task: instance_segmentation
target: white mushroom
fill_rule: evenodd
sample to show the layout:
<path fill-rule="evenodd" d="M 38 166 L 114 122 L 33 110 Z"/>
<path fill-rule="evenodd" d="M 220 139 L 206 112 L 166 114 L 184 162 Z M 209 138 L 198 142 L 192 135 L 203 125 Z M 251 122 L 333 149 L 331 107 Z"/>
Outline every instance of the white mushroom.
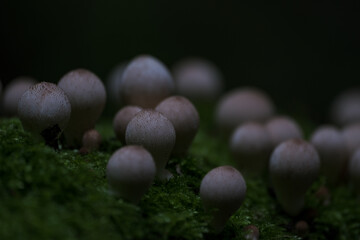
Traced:
<path fill-rule="evenodd" d="M 156 171 L 156 167 L 153 159 L 151 155 L 147 150 L 140 146 L 130 145 L 117 150 L 111 157 L 106 168 L 106 174 L 110 187 L 121 197 L 133 203 L 138 203 L 146 192 L 150 187 L 155 177 Z"/>
<path fill-rule="evenodd" d="M 121 94 L 126 105 L 134 105 L 146 108 L 153 108 L 161 101 L 167 97 L 170 96 L 174 89 L 174 83 L 171 75 L 166 66 L 157 59 L 151 56 L 145 55 L 141 55 L 132 60 L 128 65 L 124 71 L 120 88 Z"/>
<path fill-rule="evenodd" d="M 65 135 L 68 145 L 73 146 L 80 146 L 84 132 L 95 127 L 95 124 L 102 112 L 106 101 L 106 94 L 104 86 L 100 79 L 96 75 L 89 71 L 84 69 L 78 69 L 70 72 L 63 76 L 57 85 L 64 90 L 70 101 L 72 110 L 71 117 L 68 126 L 65 131 Z"/>
<path fill-rule="evenodd" d="M 292 139 L 284 142 L 277 146 L 273 152 L 270 159 L 269 170 L 271 180 L 277 198 L 285 212 L 292 216 L 298 215 L 302 210 L 304 206 L 304 196 L 307 190 L 316 179 L 320 169 L 320 161 L 319 156 L 316 150 L 312 145 L 301 139 Z"/>
<path fill-rule="evenodd" d="M 227 221 L 238 209 L 241 205 L 245 197 L 246 191 L 246 184 L 244 179 L 240 172 L 234 168 L 230 166 L 221 166 L 212 170 L 205 175 L 201 182 L 200 189 L 200 197 L 206 210 L 214 210 L 213 215 L 213 219 L 211 224 L 216 232 L 220 232 L 224 227 Z"/>
<path fill-rule="evenodd" d="M 119 139 L 122 144 L 125 144 L 125 133 L 127 126 L 130 121 L 136 114 L 142 110 L 142 108 L 135 106 L 125 106 L 117 112 L 113 120 L 113 128 L 117 138 Z"/>
<path fill-rule="evenodd" d="M 347 153 L 350 158 L 360 146 L 360 123 L 355 123 L 357 124 L 352 124 L 347 126 L 342 130 L 342 134 L 345 140 L 346 145 L 347 149 Z"/>
<path fill-rule="evenodd" d="M 350 89 L 343 92 L 338 96 L 336 98 L 333 103 L 331 107 L 331 116 L 333 121 L 337 124 L 341 126 L 345 126 L 346 125 L 355 123 L 360 122 L 360 89 Z"/>
<path fill-rule="evenodd" d="M 187 99 L 183 97 L 179 96 L 173 96 L 168 98 L 167 98 L 161 102 L 157 106 L 155 110 L 161 113 L 170 120 L 173 125 L 175 129 L 176 135 L 176 140 L 175 145 L 173 149 L 173 154 L 177 156 L 185 155 L 192 142 L 198 130 L 199 126 L 199 115 L 196 109 L 191 102 Z"/>

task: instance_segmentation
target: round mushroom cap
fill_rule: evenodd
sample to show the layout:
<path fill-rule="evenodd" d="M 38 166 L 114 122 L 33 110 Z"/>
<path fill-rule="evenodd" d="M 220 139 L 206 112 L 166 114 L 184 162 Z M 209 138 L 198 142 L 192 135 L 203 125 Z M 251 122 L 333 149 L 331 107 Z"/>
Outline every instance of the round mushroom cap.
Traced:
<path fill-rule="evenodd" d="M 360 147 L 360 123 L 355 123 L 357 124 L 352 124 L 347 126 L 342 130 L 342 134 L 345 140 L 345 142 L 347 149 L 347 153 L 350 158 L 359 147 Z"/>
<path fill-rule="evenodd" d="M 67 128 L 65 131 L 65 136 L 69 145 L 80 145 L 81 143 L 82 137 L 85 131 L 94 128 L 96 122 L 102 113 L 106 100 L 106 94 L 104 85 L 98 77 L 90 71 L 83 69 L 76 69 L 68 73 L 61 78 L 58 84 L 59 87 L 62 88 L 68 97 L 71 104 L 72 110 L 71 117 Z"/>
<path fill-rule="evenodd" d="M 5 116 L 11 117 L 17 115 L 18 103 L 19 100 L 24 93 L 26 91 L 32 86 L 37 83 L 36 80 L 33 79 L 29 77 L 18 77 L 10 82 L 5 88 L 3 93 L 2 100 L 2 110 Z"/>
<path fill-rule="evenodd" d="M 117 112 L 113 121 L 113 126 L 116 136 L 120 141 L 123 144 L 125 144 L 125 134 L 127 126 L 130 121 L 136 114 L 142 110 L 142 108 L 135 106 L 125 106 Z"/>
<path fill-rule="evenodd" d="M 356 89 L 351 89 L 343 92 L 338 96 L 335 99 L 331 107 L 331 117 L 333 121 L 337 124 L 341 126 L 343 126 L 351 124 L 358 122 L 360 122 L 360 89 L 358 88 Z"/>
<path fill-rule="evenodd" d="M 93 129 L 92 129 L 85 132 L 82 139 L 82 145 L 85 149 L 90 150 L 95 150 L 99 149 L 102 139 L 100 134 L 97 130 Z"/>
<path fill-rule="evenodd" d="M 125 135 L 126 143 L 129 145 L 138 145 L 142 146 L 148 150 L 152 155 L 156 165 L 157 170 L 157 174 L 159 177 L 162 173 L 169 158 L 175 143 L 176 137 L 175 129 L 172 124 L 165 116 L 158 112 L 153 110 L 142 110 L 134 116 L 134 117 L 128 124 Z"/>
<path fill-rule="evenodd" d="M 67 126 L 71 113 L 71 105 L 64 91 L 52 83 L 42 82 L 32 86 L 23 94 L 18 103 L 18 114 L 24 129 L 36 134 L 42 134 L 46 130 L 57 128 L 61 132 Z"/>
<path fill-rule="evenodd" d="M 236 211 L 241 205 L 245 197 L 246 191 L 246 184 L 244 179 L 240 172 L 234 168 L 230 166 L 221 166 L 211 170 L 205 175 L 201 182 L 200 189 L 200 197 L 206 210 L 215 209 L 219 210 L 214 212 L 214 216 L 212 224 L 216 231 L 221 231 L 225 225 L 230 216 L 236 212 Z"/>
<path fill-rule="evenodd" d="M 260 122 L 266 121 L 268 119 L 274 114 L 274 108 L 273 104 L 269 98 L 265 94 L 259 90 L 252 88 L 244 88 L 238 89 L 232 91 L 220 99 L 220 101 L 217 106 L 215 119 L 216 123 L 219 128 L 225 135 L 229 135 L 236 127 L 245 122 L 251 121 Z"/>
<path fill-rule="evenodd" d="M 312 145 L 301 139 L 290 139 L 277 146 L 273 152 L 270 159 L 269 168 L 270 177 L 275 191 L 276 196 L 283 208 L 289 215 L 298 215 L 304 206 L 304 196 L 306 191 L 317 178 L 320 168 L 320 161 L 319 156 L 316 150 Z"/>
<path fill-rule="evenodd" d="M 170 96 L 174 89 L 174 83 L 170 73 L 164 64 L 154 57 L 147 55 L 141 55 L 131 61 L 126 68 L 123 74 L 120 93 L 123 98 L 124 103 L 127 105 L 136 105 L 145 108 L 153 108 L 161 101 L 167 97 Z"/>
<path fill-rule="evenodd" d="M 273 148 L 274 148 L 281 143 L 287 140 L 294 138 L 298 138 L 302 139 L 303 137 L 303 133 L 301 129 L 297 123 L 291 118 L 286 116 L 279 116 L 271 119 L 265 124 L 265 127 L 269 133 Z"/>
<path fill-rule="evenodd" d="M 175 65 L 173 72 L 176 88 L 177 93 L 186 97 L 194 101 L 202 101 L 206 102 L 216 100 L 221 93 L 223 88 L 223 79 L 222 75 L 215 65 L 209 61 L 203 59 L 193 58 L 183 60 Z"/>
<path fill-rule="evenodd" d="M 137 204 L 148 189 L 149 189 L 155 177 L 156 171 L 156 167 L 153 159 L 150 153 L 144 148 L 140 146 L 131 145 L 120 148 L 112 155 L 106 167 L 106 175 L 110 186 L 120 197 Z"/>
<path fill-rule="evenodd" d="M 251 176 L 258 175 L 262 174 L 268 165 L 268 161 L 272 147 L 272 143 L 268 133 L 264 127 L 264 126 L 258 123 L 249 122 L 239 126 L 234 132 L 231 139 L 230 146 L 230 150 L 232 154 L 238 168 L 243 174 Z"/>
<path fill-rule="evenodd" d="M 312 135 L 310 141 L 316 149 L 320 157 L 321 164 L 321 168 L 320 172 L 326 177 L 329 184 L 333 185 L 337 183 L 344 172 L 346 168 L 347 160 L 347 150 L 344 138 L 339 130 L 332 126 L 322 126 L 317 129 Z"/>
<path fill-rule="evenodd" d="M 180 96 L 172 96 L 164 100 L 157 106 L 155 110 L 161 113 L 170 120 L 174 127 L 176 134 L 176 141 L 173 150 L 173 154 L 178 156 L 185 155 L 192 142 L 198 130 L 199 126 L 199 114 L 194 106 L 189 100 L 184 97 Z"/>
<path fill-rule="evenodd" d="M 120 92 L 121 92 L 121 88 L 122 76 L 127 65 L 127 61 L 119 64 L 111 71 L 106 83 L 106 89 L 108 98 L 110 102 L 111 103 L 116 106 L 121 106 L 122 104 L 122 98 Z"/>

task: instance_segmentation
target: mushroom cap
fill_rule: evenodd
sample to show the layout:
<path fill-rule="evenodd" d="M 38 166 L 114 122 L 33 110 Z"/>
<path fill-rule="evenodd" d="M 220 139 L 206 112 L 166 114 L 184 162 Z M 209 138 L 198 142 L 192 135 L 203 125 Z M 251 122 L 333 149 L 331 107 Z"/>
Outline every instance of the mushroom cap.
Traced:
<path fill-rule="evenodd" d="M 100 146 L 102 139 L 100 134 L 97 130 L 93 129 L 90 129 L 84 133 L 82 140 L 82 146 L 87 149 L 90 150 L 97 150 Z"/>
<path fill-rule="evenodd" d="M 222 97 L 219 102 L 216 109 L 216 114 L 215 119 L 216 123 L 220 129 L 225 135 L 229 135 L 236 127 L 245 122 L 251 121 L 262 122 L 266 120 L 272 116 L 274 112 L 274 107 L 271 101 L 264 93 L 257 89 L 251 88 L 243 88 L 234 90 Z"/>
<path fill-rule="evenodd" d="M 345 142 L 347 149 L 347 153 L 350 158 L 359 147 L 360 147 L 360 123 L 356 123 L 347 126 L 342 130 L 342 134 L 345 140 Z"/>
<path fill-rule="evenodd" d="M 213 169 L 205 175 L 201 182 L 200 189 L 200 197 L 206 210 L 214 208 L 218 210 L 214 212 L 214 216 L 212 224 L 216 231 L 221 231 L 225 225 L 229 217 L 236 212 L 241 205 L 245 197 L 246 191 L 246 184 L 244 179 L 240 172 L 234 168 L 230 166 L 221 166 Z"/>
<path fill-rule="evenodd" d="M 152 155 L 156 165 L 157 171 L 157 175 L 159 176 L 164 168 L 168 160 L 174 146 L 176 138 L 175 130 L 171 122 L 165 116 L 158 112 L 153 110 L 142 110 L 134 116 L 134 117 L 128 124 L 125 135 L 126 143 L 129 145 L 138 145 L 142 146 L 148 150 Z"/>
<path fill-rule="evenodd" d="M 52 83 L 42 82 L 32 86 L 23 94 L 18 103 L 18 114 L 24 129 L 36 134 L 41 134 L 45 130 L 55 126 L 58 126 L 62 131 L 67 126 L 71 113 L 71 105 L 66 95 L 63 90 Z"/>
<path fill-rule="evenodd" d="M 120 93 L 126 105 L 136 105 L 145 108 L 153 108 L 166 97 L 170 96 L 174 89 L 174 83 L 170 73 L 164 64 L 154 57 L 147 55 L 141 55 L 131 61 L 126 68 L 123 74 Z"/>
<path fill-rule="evenodd" d="M 5 116 L 9 116 L 9 117 L 17 115 L 18 106 L 18 102 L 21 97 L 24 93 L 26 91 L 32 86 L 37 83 L 36 80 L 33 79 L 29 77 L 18 77 L 10 82 L 4 89 L 4 90 L 2 98 L 2 111 L 4 112 Z"/>
<path fill-rule="evenodd" d="M 106 82 L 106 90 L 109 101 L 116 106 L 121 106 L 122 104 L 122 98 L 120 92 L 121 92 L 121 88 L 122 76 L 127 65 L 127 62 L 122 62 L 116 66 L 112 69 Z"/>
<path fill-rule="evenodd" d="M 122 144 L 125 144 L 125 134 L 127 126 L 130 121 L 136 114 L 142 110 L 142 108 L 135 106 L 125 106 L 117 112 L 114 118 L 113 122 L 113 126 L 116 137 L 120 140 Z"/>
<path fill-rule="evenodd" d="M 334 122 L 339 125 L 342 126 L 355 123 L 360 121 L 360 88 L 355 88 L 357 89 L 350 89 L 343 92 L 338 95 L 335 99 L 331 107 L 331 117 Z"/>
<path fill-rule="evenodd" d="M 111 156 L 106 168 L 106 175 L 110 186 L 119 196 L 134 203 L 138 203 L 149 188 L 154 180 L 156 172 L 156 167 L 153 159 L 150 153 L 144 148 L 140 146 L 130 145 L 121 148 L 118 150 Z"/>
<path fill-rule="evenodd" d="M 351 157 L 350 159 L 349 166 L 349 175 L 350 181 L 353 185 L 357 193 L 360 194 L 360 148 L 358 148 Z"/>
<path fill-rule="evenodd" d="M 268 161 L 272 147 L 272 143 L 268 133 L 263 125 L 253 122 L 249 122 L 239 126 L 234 132 L 231 139 L 230 146 L 230 150 L 239 169 L 242 173 L 250 175 L 258 175 L 264 172 L 268 165 Z"/>
<path fill-rule="evenodd" d="M 291 118 L 286 116 L 276 116 L 278 117 L 271 118 L 265 125 L 265 127 L 269 133 L 271 141 L 272 141 L 273 148 L 285 141 L 294 138 L 303 138 L 303 133 L 301 129 L 297 123 Z"/>
<path fill-rule="evenodd" d="M 332 126 L 322 126 L 317 129 L 312 135 L 310 141 L 316 149 L 320 157 L 321 164 L 321 168 L 320 172 L 325 176 L 330 184 L 336 184 L 344 171 L 346 167 L 347 150 L 344 138 L 339 130 Z"/>
<path fill-rule="evenodd" d="M 211 101 L 215 100 L 219 96 L 222 91 L 223 87 L 223 79 L 222 75 L 215 65 L 209 61 L 204 59 L 194 58 L 186 59 L 181 61 L 174 66 L 173 71 L 176 88 L 177 93 L 195 101 Z"/>
<path fill-rule="evenodd" d="M 106 94 L 104 86 L 100 79 L 96 75 L 89 71 L 84 69 L 76 69 L 64 75 L 60 80 L 58 86 L 64 90 L 70 101 L 72 110 L 71 116 L 68 127 L 65 131 L 65 136 L 70 145 L 80 145 L 82 137 L 85 131 L 94 128 L 96 122 L 102 113 L 106 100 Z"/>
<path fill-rule="evenodd" d="M 184 155 L 187 151 L 191 144 L 198 130 L 199 126 L 199 114 L 194 106 L 189 100 L 184 97 L 180 96 L 173 96 L 167 98 L 161 102 L 157 106 L 155 110 L 161 113 L 170 120 L 174 127 L 176 134 L 176 141 L 173 150 L 173 155 Z"/>
<path fill-rule="evenodd" d="M 281 144 L 276 147 L 271 156 L 269 166 L 270 177 L 278 200 L 286 212 L 291 215 L 298 215 L 304 206 L 304 196 L 306 191 L 317 178 L 320 168 L 320 161 L 319 156 L 316 150 L 312 145 L 301 139 L 291 139 L 281 143 Z"/>

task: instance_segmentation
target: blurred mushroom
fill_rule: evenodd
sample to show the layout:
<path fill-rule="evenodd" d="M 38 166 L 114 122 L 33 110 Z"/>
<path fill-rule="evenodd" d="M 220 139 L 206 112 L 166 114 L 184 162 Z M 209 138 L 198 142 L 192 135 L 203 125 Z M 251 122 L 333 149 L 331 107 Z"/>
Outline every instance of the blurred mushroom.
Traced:
<path fill-rule="evenodd" d="M 125 135 L 126 129 L 128 124 L 135 115 L 142 110 L 140 107 L 134 106 L 125 106 L 117 112 L 113 120 L 113 128 L 117 138 L 119 139 L 122 144 L 125 144 Z"/>

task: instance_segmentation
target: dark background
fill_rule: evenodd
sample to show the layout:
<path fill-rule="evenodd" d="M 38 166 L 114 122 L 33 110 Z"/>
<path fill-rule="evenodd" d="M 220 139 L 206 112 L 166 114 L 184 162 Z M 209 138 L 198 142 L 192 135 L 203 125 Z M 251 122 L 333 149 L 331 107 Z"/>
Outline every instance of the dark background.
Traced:
<path fill-rule="evenodd" d="M 359 66 L 359 19 L 359 1 L 342 1 L 336 4 L 325 1 L 310 3 L 304 1 L 284 3 L 276 3 L 272 1 L 253 1 L 238 3 L 241 1 L 148 1 L 144 0 L 122 1 L 109 0 L 39 1 L 0 0 L 0 56 L 1 62 L 0 77 L 5 84 L 15 77 L 21 75 L 29 75 L 40 81 L 57 82 L 67 71 L 80 67 L 87 68 L 105 80 L 110 70 L 119 62 L 130 59 L 139 54 L 145 53 L 154 55 L 170 67 L 178 60 L 187 56 L 201 56 L 209 59 L 218 65 L 225 77 L 227 89 L 243 85 L 250 85 L 265 89 L 282 111 L 296 114 L 300 113 L 317 122 L 325 122 L 330 102 L 339 91 L 357 85 L 360 79 Z"/>

